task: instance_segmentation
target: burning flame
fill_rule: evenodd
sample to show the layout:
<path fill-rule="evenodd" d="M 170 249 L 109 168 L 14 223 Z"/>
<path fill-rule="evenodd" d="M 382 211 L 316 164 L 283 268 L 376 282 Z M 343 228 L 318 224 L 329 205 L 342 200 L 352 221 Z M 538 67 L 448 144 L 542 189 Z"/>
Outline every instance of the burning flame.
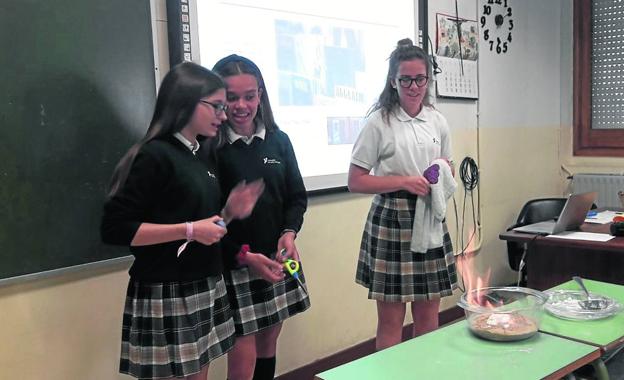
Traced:
<path fill-rule="evenodd" d="M 466 294 L 468 294 L 467 301 L 472 304 L 487 308 L 495 308 L 501 305 L 498 300 L 490 298 L 484 291 L 483 289 L 489 286 L 491 274 L 491 268 L 488 268 L 484 276 L 480 276 L 475 268 L 474 259 L 475 255 L 470 253 L 474 245 L 474 241 L 471 240 L 468 245 L 467 254 L 461 255 L 457 257 L 457 266 L 463 280 Z"/>

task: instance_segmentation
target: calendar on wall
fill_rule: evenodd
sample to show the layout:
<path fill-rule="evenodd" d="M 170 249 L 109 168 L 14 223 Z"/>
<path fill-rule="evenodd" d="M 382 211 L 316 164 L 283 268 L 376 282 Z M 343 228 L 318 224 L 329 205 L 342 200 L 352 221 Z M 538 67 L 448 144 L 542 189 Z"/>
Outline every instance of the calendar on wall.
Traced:
<path fill-rule="evenodd" d="M 436 78 L 438 96 L 445 97 L 455 97 L 473 99 L 478 99 L 478 78 L 477 74 L 478 50 L 478 25 L 476 21 L 451 16 L 443 14 L 437 14 L 436 20 L 437 24 L 435 61 L 438 66 Z"/>
<path fill-rule="evenodd" d="M 478 99 L 478 80 L 477 61 L 463 60 L 438 56 L 436 59 L 439 67 L 442 72 L 437 75 L 436 79 L 438 95 L 444 97 L 457 97 L 474 99 Z"/>

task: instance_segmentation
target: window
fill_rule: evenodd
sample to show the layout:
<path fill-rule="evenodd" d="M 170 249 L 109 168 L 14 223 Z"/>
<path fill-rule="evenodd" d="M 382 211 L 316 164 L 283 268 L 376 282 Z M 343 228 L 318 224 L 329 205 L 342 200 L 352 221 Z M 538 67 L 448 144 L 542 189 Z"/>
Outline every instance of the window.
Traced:
<path fill-rule="evenodd" d="M 573 39 L 574 37 L 573 74 L 573 117 L 574 137 L 573 147 L 575 156 L 624 156 L 624 3 L 607 0 L 574 0 Z"/>

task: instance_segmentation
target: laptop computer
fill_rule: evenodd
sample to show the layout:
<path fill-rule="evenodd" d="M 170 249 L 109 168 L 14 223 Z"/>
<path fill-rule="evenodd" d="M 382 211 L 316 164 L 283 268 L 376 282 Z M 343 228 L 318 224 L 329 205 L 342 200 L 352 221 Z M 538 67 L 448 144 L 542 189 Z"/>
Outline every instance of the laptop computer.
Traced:
<path fill-rule="evenodd" d="M 545 235 L 556 234 L 565 231 L 577 230 L 583 224 L 588 212 L 591 208 L 597 196 L 597 192 L 586 192 L 588 193 L 571 194 L 568 198 L 559 216 L 556 220 L 552 220 L 536 223 L 514 228 L 513 231 L 534 234 Z"/>

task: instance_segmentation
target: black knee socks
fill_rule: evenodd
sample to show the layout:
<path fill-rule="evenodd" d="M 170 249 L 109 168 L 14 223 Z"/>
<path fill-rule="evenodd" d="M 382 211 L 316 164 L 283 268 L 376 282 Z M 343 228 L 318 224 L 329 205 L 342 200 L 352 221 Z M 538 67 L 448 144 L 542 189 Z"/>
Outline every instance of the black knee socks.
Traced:
<path fill-rule="evenodd" d="M 276 357 L 271 357 L 269 358 L 257 358 L 256 360 L 254 373 L 253 380 L 272 380 L 274 379 L 276 363 Z"/>

